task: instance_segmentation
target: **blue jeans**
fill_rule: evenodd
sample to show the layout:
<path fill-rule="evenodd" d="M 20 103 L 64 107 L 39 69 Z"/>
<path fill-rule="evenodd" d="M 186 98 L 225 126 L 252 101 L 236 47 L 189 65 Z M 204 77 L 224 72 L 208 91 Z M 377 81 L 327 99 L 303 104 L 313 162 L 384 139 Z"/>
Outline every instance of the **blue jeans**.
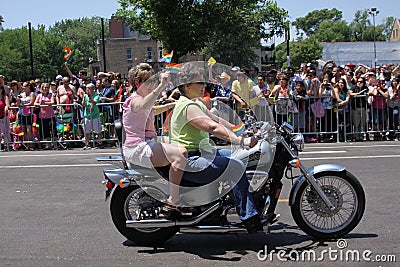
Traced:
<path fill-rule="evenodd" d="M 243 221 L 258 214 L 251 194 L 249 191 L 249 185 L 245 170 L 245 167 L 241 161 L 235 159 L 229 158 L 232 152 L 226 149 L 220 149 L 213 151 L 216 153 L 209 153 L 211 154 L 204 153 L 200 156 L 191 156 L 191 152 L 189 155 L 187 166 L 188 171 L 185 171 L 183 178 L 185 180 L 196 182 L 204 184 L 209 183 L 220 177 L 224 177 L 224 180 L 229 180 L 233 186 L 232 192 L 234 196 L 236 210 L 241 220 Z M 232 174 L 242 175 L 241 177 L 236 179 L 237 183 L 231 179 L 228 179 L 227 175 L 232 176 Z"/>

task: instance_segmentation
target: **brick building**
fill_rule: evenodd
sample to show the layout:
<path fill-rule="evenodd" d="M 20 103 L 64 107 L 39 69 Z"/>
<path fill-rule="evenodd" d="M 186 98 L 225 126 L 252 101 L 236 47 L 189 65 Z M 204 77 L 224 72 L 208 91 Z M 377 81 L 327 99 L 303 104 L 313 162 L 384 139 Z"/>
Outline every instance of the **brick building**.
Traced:
<path fill-rule="evenodd" d="M 119 21 L 112 17 L 110 21 L 109 30 L 109 34 L 110 38 L 105 39 L 106 71 L 121 72 L 122 77 L 126 77 L 130 68 L 142 62 L 149 62 L 157 70 L 159 67 L 158 59 L 162 56 L 162 44 L 145 35 L 140 34 L 138 31 L 131 31 L 128 26 L 126 26 L 124 22 Z M 103 43 L 101 39 L 97 41 L 97 56 L 99 60 L 98 64 L 95 65 L 95 72 L 104 71 L 103 66 L 104 66 L 103 57 Z"/>
<path fill-rule="evenodd" d="M 129 27 L 122 21 L 119 21 L 112 17 L 109 23 L 109 38 L 104 41 L 105 45 L 106 65 L 106 71 L 121 72 L 122 77 L 126 77 L 130 68 L 142 62 L 146 62 L 153 66 L 153 68 L 156 72 L 165 65 L 165 63 L 157 62 L 164 52 L 171 52 L 169 51 L 163 51 L 162 43 L 151 39 L 149 36 L 143 35 L 136 31 L 131 31 Z M 94 66 L 94 72 L 104 71 L 103 54 L 103 44 L 102 40 L 97 40 L 97 56 L 99 60 Z M 204 60 L 204 56 L 199 53 L 196 54 L 183 56 L 178 60 L 181 62 Z"/>

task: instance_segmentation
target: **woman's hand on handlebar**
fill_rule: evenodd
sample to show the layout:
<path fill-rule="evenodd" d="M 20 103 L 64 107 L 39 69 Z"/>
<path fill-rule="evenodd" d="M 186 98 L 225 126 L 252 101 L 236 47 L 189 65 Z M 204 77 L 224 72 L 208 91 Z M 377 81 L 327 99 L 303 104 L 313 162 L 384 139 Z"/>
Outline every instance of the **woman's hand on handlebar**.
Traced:
<path fill-rule="evenodd" d="M 252 137 L 248 137 L 244 138 L 243 143 L 245 146 L 249 146 L 251 148 L 255 146 L 258 142 L 257 138 L 254 136 L 250 136 Z"/>

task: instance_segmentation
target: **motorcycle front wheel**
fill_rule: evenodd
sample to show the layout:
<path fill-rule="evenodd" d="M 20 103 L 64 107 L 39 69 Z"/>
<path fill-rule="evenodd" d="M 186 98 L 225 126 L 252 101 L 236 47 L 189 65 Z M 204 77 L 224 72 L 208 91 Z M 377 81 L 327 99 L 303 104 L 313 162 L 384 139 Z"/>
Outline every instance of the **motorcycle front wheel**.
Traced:
<path fill-rule="evenodd" d="M 126 227 L 126 220 L 151 219 L 157 219 L 157 208 L 160 204 L 159 201 L 151 197 L 138 186 L 129 186 L 131 187 L 123 188 L 117 187 L 113 193 L 110 206 L 111 216 L 114 224 L 120 233 L 129 240 L 141 245 L 156 245 L 164 242 L 176 234 L 178 230 L 176 227 L 160 228 L 143 228 L 139 229 Z"/>
<path fill-rule="evenodd" d="M 313 237 L 319 239 L 333 239 L 341 237 L 348 233 L 356 227 L 360 221 L 363 215 L 365 207 L 365 193 L 359 181 L 350 173 L 346 171 L 342 172 L 323 172 L 313 175 L 336 209 L 332 211 L 325 204 L 310 184 L 306 181 L 301 185 L 295 197 L 294 203 L 291 207 L 291 212 L 294 220 L 301 230 Z"/>

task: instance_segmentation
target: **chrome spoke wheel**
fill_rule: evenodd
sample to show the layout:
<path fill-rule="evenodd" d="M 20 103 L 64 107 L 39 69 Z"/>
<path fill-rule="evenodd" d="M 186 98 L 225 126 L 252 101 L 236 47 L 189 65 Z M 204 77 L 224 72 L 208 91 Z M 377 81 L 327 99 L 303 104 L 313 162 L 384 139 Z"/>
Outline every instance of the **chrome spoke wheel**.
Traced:
<path fill-rule="evenodd" d="M 301 213 L 307 223 L 316 230 L 321 231 L 334 232 L 342 229 L 348 225 L 352 220 L 354 218 L 358 203 L 358 200 L 354 188 L 346 181 L 340 177 L 328 176 L 324 176 L 317 180 L 319 184 L 336 209 L 332 211 L 328 208 L 312 187 L 309 185 L 303 192 L 301 199 Z"/>
<path fill-rule="evenodd" d="M 325 172 L 327 173 L 315 175 L 315 178 L 323 191 L 335 208 L 334 210 L 331 210 L 320 197 L 315 189 L 306 181 L 304 181 L 297 193 L 294 203 L 291 208 L 294 219 L 301 229 L 312 236 L 320 238 L 333 238 L 342 236 L 352 230 L 360 221 L 364 211 L 365 205 L 365 195 L 361 185 L 355 177 L 347 172 Z"/>
<path fill-rule="evenodd" d="M 125 201 L 124 208 L 125 216 L 127 220 L 135 220 L 156 219 L 160 216 L 161 212 L 161 208 L 163 204 L 149 195 L 141 188 L 137 188 L 131 192 L 128 196 Z M 154 232 L 160 229 L 158 228 L 140 228 L 142 229 L 137 229 L 138 231 L 147 232 Z M 165 198 L 158 192 L 152 192 L 152 196 L 159 195 L 159 199 Z"/>

